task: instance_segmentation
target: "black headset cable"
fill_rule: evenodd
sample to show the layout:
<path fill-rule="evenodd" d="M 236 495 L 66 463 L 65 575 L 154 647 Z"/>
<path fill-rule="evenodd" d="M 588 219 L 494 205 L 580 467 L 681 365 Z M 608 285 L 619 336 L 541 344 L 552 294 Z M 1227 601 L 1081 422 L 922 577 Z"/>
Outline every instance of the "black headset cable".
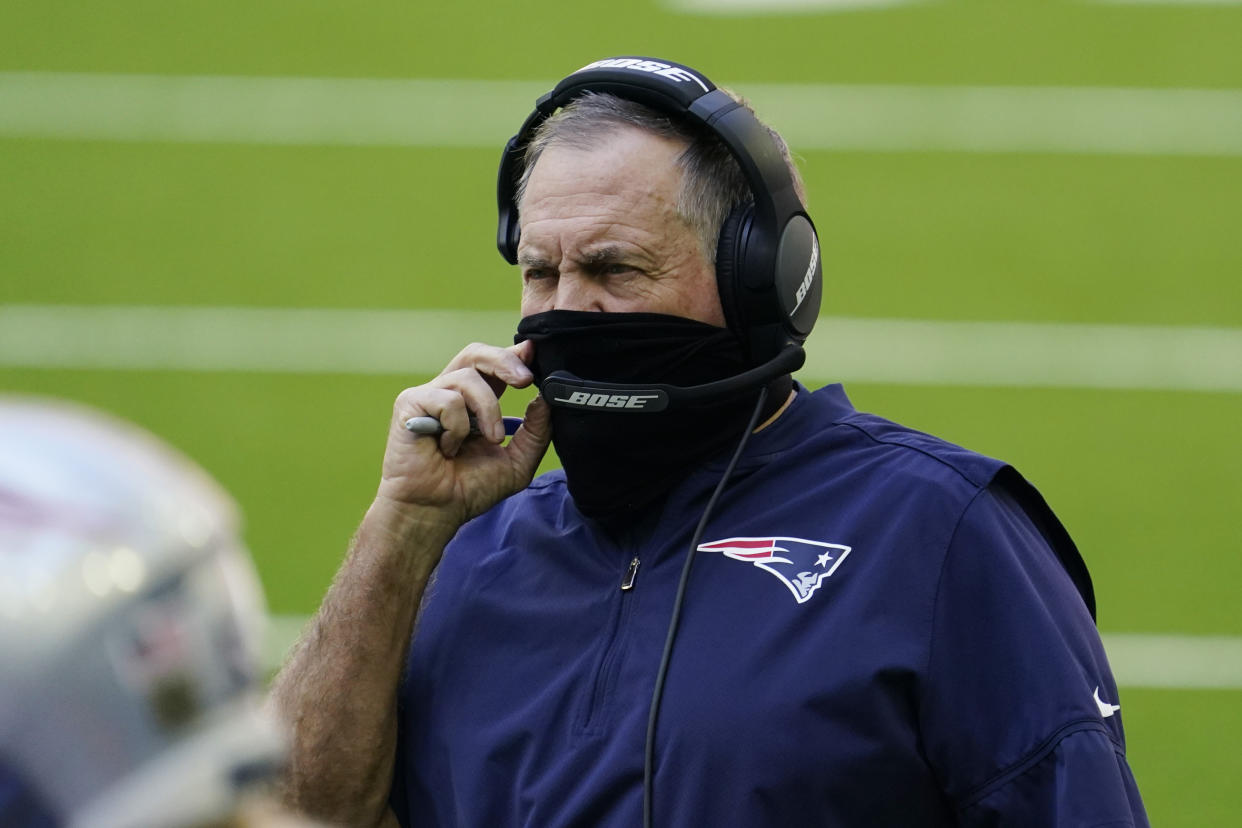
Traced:
<path fill-rule="evenodd" d="M 643 828 L 653 828 L 654 760 L 656 732 L 664 685 L 678 629 L 683 601 L 696 551 L 707 523 L 721 494 L 730 478 L 755 428 L 768 396 L 768 389 L 765 385 L 761 390 L 753 412 L 731 459 L 714 490 L 693 534 L 679 580 L 660 663 L 654 685 L 648 720 L 644 752 L 643 807 Z"/>

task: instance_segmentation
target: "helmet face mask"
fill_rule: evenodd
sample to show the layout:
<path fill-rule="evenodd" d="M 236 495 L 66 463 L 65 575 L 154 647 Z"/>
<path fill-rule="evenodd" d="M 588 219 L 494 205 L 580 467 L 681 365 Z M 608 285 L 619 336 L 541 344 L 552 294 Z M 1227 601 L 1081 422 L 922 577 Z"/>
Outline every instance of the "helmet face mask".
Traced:
<path fill-rule="evenodd" d="M 192 825 L 226 816 L 237 803 L 239 778 L 253 778 L 255 767 L 276 767 L 283 752 L 278 730 L 259 713 L 259 661 L 265 614 L 256 572 L 238 537 L 237 507 L 200 468 L 146 433 L 92 411 L 40 400 L 0 397 L 0 663 L 0 762 L 9 775 L 21 780 L 44 809 L 69 826 Z"/>

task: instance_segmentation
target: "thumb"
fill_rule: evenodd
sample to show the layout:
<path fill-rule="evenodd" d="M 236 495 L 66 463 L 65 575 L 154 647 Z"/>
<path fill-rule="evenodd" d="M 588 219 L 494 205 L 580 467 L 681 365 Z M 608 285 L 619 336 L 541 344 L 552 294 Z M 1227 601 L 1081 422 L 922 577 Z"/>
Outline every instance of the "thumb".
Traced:
<path fill-rule="evenodd" d="M 523 423 L 505 448 L 509 454 L 516 469 L 524 478 L 523 485 L 531 479 L 543 458 L 551 441 L 551 408 L 542 397 L 537 394 L 526 407 Z"/>

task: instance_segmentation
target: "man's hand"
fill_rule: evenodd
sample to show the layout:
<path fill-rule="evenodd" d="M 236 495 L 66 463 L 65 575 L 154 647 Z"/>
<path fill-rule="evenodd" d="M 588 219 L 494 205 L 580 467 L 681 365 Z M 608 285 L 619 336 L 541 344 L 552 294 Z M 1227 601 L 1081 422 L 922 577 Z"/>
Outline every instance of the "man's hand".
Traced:
<path fill-rule="evenodd" d="M 528 485 L 550 442 L 550 418 L 547 404 L 537 396 L 527 408 L 523 425 L 506 446 L 499 397 L 507 387 L 524 388 L 534 382 L 528 363 L 533 355 L 533 344 L 529 341 L 507 348 L 472 343 L 460 352 L 433 381 L 403 391 L 395 402 L 377 498 L 402 511 L 437 510 L 445 521 L 458 526 Z M 419 415 L 438 418 L 445 430 L 438 438 L 411 434 L 404 426 L 405 420 Z M 472 436 L 468 417 L 474 414 L 480 434 Z"/>
<path fill-rule="evenodd" d="M 397 719 L 395 701 L 416 612 L 429 579 L 445 547 L 462 523 L 528 485 L 550 441 L 550 411 L 538 396 L 527 408 L 524 424 L 506 446 L 498 397 L 508 387 L 526 388 L 534 381 L 528 366 L 534 346 L 527 342 L 511 348 L 469 345 L 432 382 L 401 392 L 395 404 L 377 497 L 364 518 L 350 550 L 320 608 L 273 684 L 271 701 L 290 730 L 291 748 L 281 794 L 290 807 L 328 822 L 359 826 L 396 824 L 387 804 L 394 770 Z M 438 437 L 411 434 L 403 424 L 413 416 L 436 416 L 446 430 Z M 482 434 L 471 436 L 468 414 L 474 414 Z"/>

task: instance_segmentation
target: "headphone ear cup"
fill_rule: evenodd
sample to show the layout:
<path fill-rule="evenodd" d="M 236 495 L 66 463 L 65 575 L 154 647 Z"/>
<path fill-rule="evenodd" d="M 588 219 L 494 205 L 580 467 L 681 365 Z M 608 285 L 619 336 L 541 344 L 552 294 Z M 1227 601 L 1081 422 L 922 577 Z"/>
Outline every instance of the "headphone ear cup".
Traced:
<path fill-rule="evenodd" d="M 743 261 L 742 246 L 753 216 L 753 204 L 744 202 L 733 209 L 722 224 L 718 240 L 715 268 L 718 291 L 728 328 L 738 335 L 745 336 L 748 329 L 749 317 L 744 306 L 744 288 L 742 284 L 741 262 Z"/>
<path fill-rule="evenodd" d="M 509 140 L 503 152 L 498 172 L 497 181 L 498 221 L 497 246 L 502 256 L 511 264 L 517 264 L 517 249 L 520 237 L 517 202 L 517 188 L 523 162 L 522 148 L 523 132 Z"/>
<path fill-rule="evenodd" d="M 503 252 L 507 260 L 511 263 L 516 264 L 518 247 L 520 240 L 520 226 L 517 220 L 516 207 L 515 205 L 513 215 L 507 224 L 506 242 L 506 246 Z"/>

